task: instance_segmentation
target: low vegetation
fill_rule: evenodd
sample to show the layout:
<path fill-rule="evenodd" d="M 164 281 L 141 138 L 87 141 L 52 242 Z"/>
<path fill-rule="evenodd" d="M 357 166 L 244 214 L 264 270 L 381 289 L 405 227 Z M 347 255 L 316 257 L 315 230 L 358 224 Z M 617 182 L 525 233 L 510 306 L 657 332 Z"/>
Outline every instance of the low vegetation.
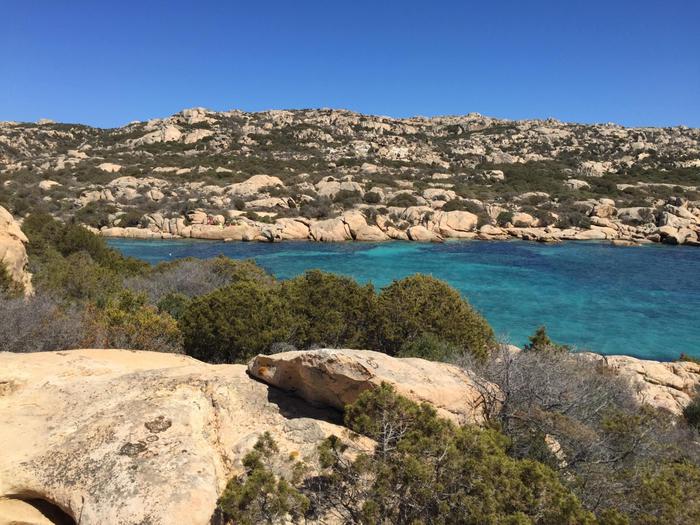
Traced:
<path fill-rule="evenodd" d="M 352 438 L 333 436 L 321 442 L 315 457 L 299 458 L 283 454 L 269 435 L 263 435 L 243 462 L 243 473 L 230 481 L 218 501 L 221 520 L 232 523 L 276 523 L 314 521 L 328 515 L 346 523 L 462 523 L 648 525 L 700 523 L 700 398 L 694 399 L 681 418 L 638 404 L 629 386 L 600 360 L 573 352 L 552 340 L 543 326 L 537 329 L 522 352 L 499 346 L 486 320 L 447 284 L 423 274 L 406 277 L 380 290 L 345 277 L 314 270 L 288 280 L 277 280 L 253 262 L 219 258 L 203 261 L 191 259 L 151 266 L 110 249 L 102 239 L 74 224 L 64 224 L 37 212 L 24 221 L 36 294 L 26 299 L 18 296 L 6 274 L 0 274 L 0 351 L 27 352 L 87 347 L 124 348 L 183 353 L 214 363 L 243 363 L 256 354 L 295 348 L 332 347 L 370 348 L 393 355 L 451 362 L 471 370 L 487 416 L 483 427 L 459 426 L 438 417 L 434 409 L 402 398 L 388 385 L 366 392 L 344 411 L 344 423 L 353 433 Z"/>

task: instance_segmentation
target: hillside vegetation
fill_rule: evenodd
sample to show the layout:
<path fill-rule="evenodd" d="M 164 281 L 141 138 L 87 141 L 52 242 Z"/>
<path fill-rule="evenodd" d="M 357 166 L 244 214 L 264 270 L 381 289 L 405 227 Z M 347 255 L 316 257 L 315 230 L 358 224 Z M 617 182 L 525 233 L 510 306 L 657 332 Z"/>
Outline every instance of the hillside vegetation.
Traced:
<path fill-rule="evenodd" d="M 340 110 L 303 110 L 248 113 L 238 111 L 214 112 L 195 107 L 164 119 L 132 123 L 116 129 L 99 129 L 77 124 L 0 123 L 0 204 L 21 217 L 35 210 L 102 230 L 104 235 L 156 238 L 169 236 L 268 241 L 293 238 L 327 241 L 404 239 L 437 241 L 445 237 L 499 238 L 508 236 L 547 241 L 562 239 L 604 239 L 630 242 L 661 241 L 676 244 L 697 244 L 700 219 L 700 130 L 687 128 L 625 128 L 614 124 L 582 125 L 549 120 L 510 121 L 470 114 L 465 116 L 399 119 L 366 115 Z"/>

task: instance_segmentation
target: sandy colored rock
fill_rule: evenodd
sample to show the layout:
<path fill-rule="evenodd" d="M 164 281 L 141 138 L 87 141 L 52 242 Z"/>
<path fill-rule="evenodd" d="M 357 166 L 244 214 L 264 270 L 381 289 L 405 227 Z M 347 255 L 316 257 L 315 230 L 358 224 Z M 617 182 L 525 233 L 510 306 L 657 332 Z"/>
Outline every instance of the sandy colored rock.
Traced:
<path fill-rule="evenodd" d="M 7 498 L 0 498 L 0 525 L 54 525 L 55 521 L 51 520 L 40 511 L 29 503 L 19 499 Z"/>
<path fill-rule="evenodd" d="M 258 195 L 263 188 L 268 187 L 275 187 L 284 186 L 283 182 L 277 177 L 260 174 L 251 177 L 244 182 L 233 184 L 227 187 L 227 192 L 230 194 L 245 197 Z"/>
<path fill-rule="evenodd" d="M 456 366 L 414 358 L 394 358 L 382 353 L 366 350 L 320 349 L 318 350 L 285 352 L 272 355 L 258 355 L 248 365 L 249 373 L 262 381 L 294 394 L 311 403 L 342 409 L 348 404 L 352 404 L 363 391 L 378 387 L 383 381 L 392 384 L 399 393 L 417 402 L 427 402 L 434 406 L 441 415 L 459 423 L 477 423 L 483 421 L 483 411 L 480 396 L 473 378 L 468 372 Z"/>
<path fill-rule="evenodd" d="M 97 168 L 105 172 L 110 173 L 116 173 L 120 171 L 122 167 L 121 165 L 116 164 L 106 162 L 108 163 L 102 163 L 97 166 Z"/>
<path fill-rule="evenodd" d="M 0 459 L 0 496 L 38 497 L 56 504 L 83 525 L 105 524 L 209 525 L 219 495 L 229 478 L 242 472 L 241 460 L 262 433 L 269 430 L 285 457 L 294 451 L 302 458 L 313 454 L 320 440 L 331 434 L 346 436 L 344 428 L 328 422 L 329 413 L 249 378 L 243 365 L 209 365 L 184 356 L 121 350 L 79 350 L 60 352 L 25 354 L 0 353 L 0 442 L 4 447 Z"/>
<path fill-rule="evenodd" d="M 334 218 L 315 222 L 312 222 L 309 227 L 310 235 L 313 240 L 324 242 L 339 242 L 352 240 L 352 235 L 348 226 L 341 218 Z"/>
<path fill-rule="evenodd" d="M 475 214 L 465 211 L 451 211 L 449 212 L 440 212 L 436 218 L 437 226 L 439 233 L 446 237 L 463 237 L 463 233 L 473 232 L 477 228 L 478 218 Z"/>
<path fill-rule="evenodd" d="M 307 240 L 310 234 L 308 224 L 296 219 L 288 218 L 282 218 L 276 220 L 276 234 L 279 239 L 286 240 Z"/>
<path fill-rule="evenodd" d="M 42 180 L 38 185 L 39 188 L 44 191 L 48 191 L 52 189 L 53 187 L 57 186 L 61 186 L 61 184 L 56 181 L 50 180 L 46 179 L 48 180 Z"/>
<path fill-rule="evenodd" d="M 662 362 L 639 359 L 627 356 L 599 356 L 621 376 L 629 379 L 635 388 L 636 395 L 640 402 L 646 403 L 658 408 L 665 409 L 676 415 L 681 415 L 684 407 L 688 405 L 700 384 L 700 365 L 692 362 Z"/>
<path fill-rule="evenodd" d="M 28 241 L 19 224 L 7 210 L 0 206 L 0 262 L 5 268 L 10 278 L 21 286 L 24 290 L 26 294 L 32 293 L 31 274 L 27 271 L 28 259 L 25 245 Z"/>
<path fill-rule="evenodd" d="M 442 237 L 436 233 L 421 225 L 417 225 L 411 227 L 407 229 L 406 233 L 409 239 L 413 241 L 422 242 L 442 242 Z"/>

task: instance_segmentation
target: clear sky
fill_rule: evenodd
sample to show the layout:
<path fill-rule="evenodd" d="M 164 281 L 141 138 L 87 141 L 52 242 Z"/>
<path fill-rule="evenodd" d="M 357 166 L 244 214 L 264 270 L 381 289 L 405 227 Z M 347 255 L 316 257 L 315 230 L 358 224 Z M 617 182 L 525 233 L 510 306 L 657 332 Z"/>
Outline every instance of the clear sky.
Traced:
<path fill-rule="evenodd" d="M 350 1 L 265 1 L 0 0 L 0 120 L 32 121 L 41 118 L 109 127 L 177 112 L 185 107 L 202 106 L 217 110 L 330 107 L 391 116 L 479 113 L 506 118 L 553 118 L 581 122 L 616 122 L 628 125 L 684 125 L 700 127 L 700 0 L 612 0 Z"/>

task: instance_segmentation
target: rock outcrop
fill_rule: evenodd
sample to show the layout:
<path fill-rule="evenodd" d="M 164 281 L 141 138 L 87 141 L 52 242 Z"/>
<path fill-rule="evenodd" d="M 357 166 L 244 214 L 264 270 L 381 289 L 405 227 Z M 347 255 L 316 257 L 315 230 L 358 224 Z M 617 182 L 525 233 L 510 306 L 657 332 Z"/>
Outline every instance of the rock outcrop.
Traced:
<path fill-rule="evenodd" d="M 602 356 L 601 358 L 620 376 L 629 379 L 635 390 L 636 395 L 639 401 L 655 407 L 667 410 L 673 414 L 680 415 L 684 407 L 688 405 L 700 386 L 700 364 L 682 361 L 676 362 L 662 362 L 639 359 L 627 356 Z"/>
<path fill-rule="evenodd" d="M 259 355 L 250 362 L 248 369 L 251 375 L 271 385 L 292 393 L 313 404 L 341 409 L 354 402 L 363 391 L 374 388 L 385 382 L 394 386 L 399 393 L 417 402 L 428 402 L 436 408 L 439 414 L 460 423 L 478 423 L 484 420 L 480 392 L 477 388 L 474 376 L 459 367 L 415 358 L 396 359 L 382 353 L 364 350 L 340 350 L 322 349 L 318 350 L 285 352 L 271 355 Z"/>
<path fill-rule="evenodd" d="M 261 433 L 269 430 L 284 455 L 299 454 L 300 459 L 314 453 L 319 441 L 331 433 L 342 436 L 346 430 L 331 422 L 336 416 L 249 378 L 243 365 L 209 365 L 184 356 L 121 350 L 79 350 L 63 352 L 24 354 L 0 353 L 0 498 L 39 499 L 55 504 L 83 525 L 98 524 L 208 524 L 215 509 L 217 498 L 229 479 L 242 471 L 241 459 L 252 447 Z M 0 504 L 0 512 L 31 512 L 12 500 Z"/>
<path fill-rule="evenodd" d="M 0 265 L 4 266 L 9 277 L 23 289 L 25 294 L 32 294 L 31 274 L 27 272 L 28 259 L 25 245 L 28 241 L 19 224 L 5 208 L 0 207 Z"/>

